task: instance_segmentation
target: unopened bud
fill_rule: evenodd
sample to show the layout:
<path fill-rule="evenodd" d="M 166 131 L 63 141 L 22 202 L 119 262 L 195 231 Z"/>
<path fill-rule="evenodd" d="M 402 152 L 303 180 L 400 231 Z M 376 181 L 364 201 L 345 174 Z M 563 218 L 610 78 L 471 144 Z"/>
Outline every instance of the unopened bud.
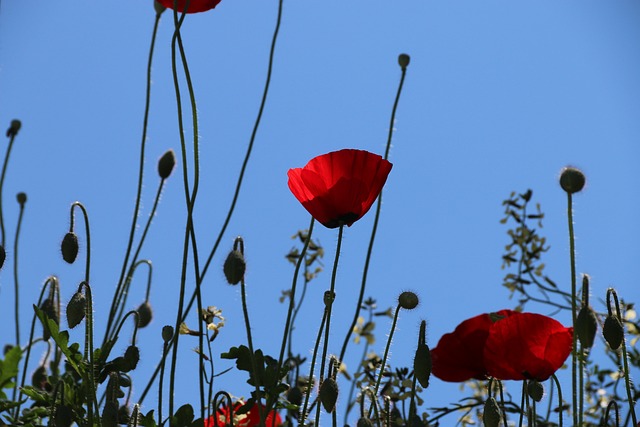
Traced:
<path fill-rule="evenodd" d="M 404 70 L 407 68 L 410 62 L 410 56 L 407 54 L 403 53 L 398 56 L 398 62 L 401 68 Z"/>
<path fill-rule="evenodd" d="M 572 167 L 565 167 L 561 173 L 560 180 L 560 184 L 563 190 L 570 194 L 576 193 L 582 190 L 586 182 L 586 178 L 582 171 L 576 168 Z"/>
<path fill-rule="evenodd" d="M 75 260 L 78 254 L 79 247 L 77 235 L 73 232 L 68 232 L 64 237 L 61 246 L 62 257 L 67 263 L 72 264 Z"/>
<path fill-rule="evenodd" d="M 22 192 L 18 192 L 16 196 L 17 202 L 22 206 L 26 203 L 27 199 L 27 197 L 26 193 Z"/>
<path fill-rule="evenodd" d="M 158 162 L 158 172 L 161 179 L 167 179 L 171 174 L 176 162 L 175 155 L 173 150 L 169 150 L 165 152 Z"/>
<path fill-rule="evenodd" d="M 136 368 L 140 358 L 139 350 L 137 346 L 131 345 L 126 350 L 124 355 L 124 359 L 126 363 L 128 370 L 123 370 L 125 373 Z"/>
<path fill-rule="evenodd" d="M 409 310 L 415 309 L 419 303 L 419 298 L 414 292 L 406 291 L 401 293 L 398 299 L 399 306 L 404 309 Z"/>
<path fill-rule="evenodd" d="M 609 345 L 611 349 L 616 350 L 619 348 L 623 341 L 624 335 L 624 328 L 621 321 L 617 315 L 609 315 L 605 320 L 603 328 L 603 335 L 605 339 Z"/>
<path fill-rule="evenodd" d="M 72 297 L 70 301 L 67 305 L 66 313 L 68 326 L 72 329 L 80 323 L 81 323 L 85 316 L 86 310 L 86 297 L 82 292 L 78 291 Z"/>
<path fill-rule="evenodd" d="M 484 427 L 498 427 L 500 423 L 501 419 L 501 411 L 497 402 L 495 398 L 491 397 L 485 402 L 483 416 Z"/>
<path fill-rule="evenodd" d="M 244 277 L 246 269 L 246 263 L 243 255 L 240 251 L 236 250 L 232 250 L 227 257 L 224 264 L 223 269 L 226 279 L 230 285 L 237 285 Z"/>
<path fill-rule="evenodd" d="M 430 350 L 426 344 L 420 343 L 417 348 L 415 353 L 414 360 L 414 374 L 417 380 L 423 388 L 427 388 L 429 385 L 429 381 L 432 369 L 432 362 Z"/>
<path fill-rule="evenodd" d="M 21 127 L 21 121 L 16 119 L 15 119 L 11 121 L 10 126 L 6 132 L 6 136 L 9 137 L 16 136 Z"/>
<path fill-rule="evenodd" d="M 40 308 L 46 316 L 50 319 L 54 320 L 55 323 L 59 325 L 60 318 L 57 306 L 51 298 L 46 298 L 42 303 Z M 45 341 L 49 339 L 51 335 L 48 326 L 43 327 L 43 338 Z"/>
<path fill-rule="evenodd" d="M 169 325 L 165 325 L 162 329 L 162 337 L 164 342 L 167 343 L 173 338 L 174 333 L 174 329 L 173 327 Z"/>
<path fill-rule="evenodd" d="M 319 396 L 322 404 L 325 410 L 329 413 L 333 412 L 335 408 L 337 400 L 338 394 L 338 387 L 337 383 L 333 378 L 329 377 L 323 381 L 319 392 Z"/>
<path fill-rule="evenodd" d="M 138 327 L 143 328 L 149 325 L 153 317 L 152 309 L 148 301 L 144 301 L 137 309 L 138 317 Z"/>
<path fill-rule="evenodd" d="M 529 380 L 527 386 L 527 393 L 534 401 L 539 402 L 541 401 L 544 394 L 544 389 L 543 385 L 539 382 L 535 380 Z"/>
<path fill-rule="evenodd" d="M 580 342 L 584 348 L 590 348 L 593 346 L 598 324 L 596 315 L 592 308 L 588 306 L 583 306 L 580 311 L 576 319 L 575 330 L 576 333 Z"/>

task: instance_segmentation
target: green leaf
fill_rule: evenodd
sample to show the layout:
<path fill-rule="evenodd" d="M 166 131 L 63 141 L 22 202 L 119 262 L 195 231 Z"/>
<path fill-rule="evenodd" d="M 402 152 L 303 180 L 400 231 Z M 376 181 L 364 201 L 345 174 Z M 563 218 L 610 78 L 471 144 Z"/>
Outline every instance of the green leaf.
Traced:
<path fill-rule="evenodd" d="M 0 388 L 13 388 L 14 386 L 12 381 L 18 374 L 18 367 L 22 354 L 22 349 L 18 346 L 13 346 L 6 354 L 4 360 L 0 360 Z"/>
<path fill-rule="evenodd" d="M 170 425 L 178 427 L 189 426 L 192 424 L 194 417 L 194 410 L 190 404 L 185 404 L 178 409 L 175 414 L 171 419 Z"/>

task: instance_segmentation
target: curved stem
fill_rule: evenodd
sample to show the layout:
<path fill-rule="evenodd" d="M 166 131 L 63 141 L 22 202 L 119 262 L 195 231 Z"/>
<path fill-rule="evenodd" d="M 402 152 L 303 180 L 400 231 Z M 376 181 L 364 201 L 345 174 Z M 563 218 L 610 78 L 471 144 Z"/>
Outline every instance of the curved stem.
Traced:
<path fill-rule="evenodd" d="M 6 173 L 11 152 L 17 132 L 12 132 L 14 133 L 10 133 L 10 137 L 0 177 L 0 244 L 4 249 L 6 245 L 5 238 L 5 229 L 4 224 L 2 199 L 3 190 L 3 186 L 5 179 Z"/>
<path fill-rule="evenodd" d="M 380 215 L 382 199 L 382 191 L 378 197 L 372 231 L 366 255 L 358 301 L 356 305 L 356 309 L 350 326 L 347 331 L 340 353 L 339 359 L 343 361 L 348 344 L 353 330 L 357 323 L 364 298 L 369 267 Z M 392 110 L 384 158 L 386 161 L 388 159 L 392 138 L 396 113 L 406 74 L 406 68 L 403 67 L 401 76 Z"/>
<path fill-rule="evenodd" d="M 563 409 L 562 411 L 563 405 L 562 392 L 560 383 L 556 375 L 552 373 L 552 377 L 558 391 L 558 425 L 559 427 L 563 427 Z"/>
<path fill-rule="evenodd" d="M 156 13 L 147 64 L 146 81 L 146 91 L 141 144 L 140 149 L 140 157 L 137 188 L 136 199 L 125 257 L 122 266 L 119 280 L 113 298 L 103 342 L 103 348 L 109 336 L 116 312 L 116 298 L 121 292 L 123 286 L 126 271 L 129 264 L 128 260 L 133 246 L 133 242 L 140 208 L 146 143 L 148 120 L 150 108 L 151 78 L 152 61 L 153 57 L 155 42 L 161 13 Z"/>
<path fill-rule="evenodd" d="M 86 243 L 86 253 L 85 276 L 85 281 L 88 285 L 90 277 L 91 246 L 89 220 L 88 215 L 86 209 L 82 203 L 77 201 L 72 204 L 70 213 L 70 217 L 71 229 L 73 229 L 74 225 L 75 218 L 74 213 L 74 208 L 79 207 L 83 215 L 85 225 Z"/>
<path fill-rule="evenodd" d="M 399 314 L 401 308 L 399 304 L 396 308 L 393 319 L 391 328 L 385 349 L 380 370 L 376 384 L 374 390 L 374 395 L 377 396 L 384 372 L 385 372 L 386 364 L 388 357 L 394 332 L 396 327 Z M 369 411 L 369 416 L 371 413 L 371 408 Z"/>

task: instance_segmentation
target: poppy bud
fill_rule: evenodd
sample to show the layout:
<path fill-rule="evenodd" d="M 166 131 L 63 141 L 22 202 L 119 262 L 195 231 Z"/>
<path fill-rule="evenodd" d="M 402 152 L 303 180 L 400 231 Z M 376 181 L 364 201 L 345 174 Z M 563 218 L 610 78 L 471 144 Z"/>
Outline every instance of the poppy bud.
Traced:
<path fill-rule="evenodd" d="M 27 199 L 27 197 L 26 193 L 22 192 L 18 192 L 16 196 L 17 202 L 22 206 L 26 203 Z"/>
<path fill-rule="evenodd" d="M 495 398 L 491 397 L 485 402 L 483 416 L 484 427 L 498 427 L 500 423 L 501 419 L 501 411 L 497 402 Z"/>
<path fill-rule="evenodd" d="M 16 136 L 21 127 L 21 121 L 16 119 L 15 119 L 11 121 L 10 126 L 6 132 L 6 136 L 9 137 Z"/>
<path fill-rule="evenodd" d="M 577 317 L 575 327 L 575 331 L 581 344 L 585 348 L 591 348 L 594 343 L 595 336 L 597 329 L 597 318 L 592 308 L 588 306 L 583 306 L 580 311 Z"/>
<path fill-rule="evenodd" d="M 67 306 L 66 313 L 68 326 L 72 329 L 80 323 L 84 319 L 86 311 L 86 297 L 82 292 L 78 291 L 73 296 Z"/>
<path fill-rule="evenodd" d="M 401 68 L 404 70 L 406 69 L 410 62 L 410 56 L 407 54 L 406 54 L 403 53 L 398 56 L 398 62 Z"/>
<path fill-rule="evenodd" d="M 162 329 L 162 337 L 165 343 L 168 343 L 173 337 L 174 333 L 174 329 L 173 327 L 169 325 L 165 325 Z"/>
<path fill-rule="evenodd" d="M 141 328 L 148 326 L 151 321 L 153 316 L 152 309 L 149 303 L 145 301 L 137 308 L 138 318 L 138 327 Z"/>
<path fill-rule="evenodd" d="M 323 297 L 323 301 L 325 305 L 325 306 L 329 306 L 334 302 L 335 298 L 335 292 L 329 291 L 325 291 Z"/>
<path fill-rule="evenodd" d="M 36 369 L 32 375 L 32 386 L 37 389 L 41 390 L 45 390 L 45 386 L 47 382 L 46 367 L 42 365 Z"/>
<path fill-rule="evenodd" d="M 236 250 L 232 250 L 227 257 L 224 264 L 223 269 L 226 279 L 230 285 L 237 285 L 244 277 L 245 272 L 246 268 L 246 263 L 243 255 L 240 251 Z"/>
<path fill-rule="evenodd" d="M 529 380 L 527 386 L 527 393 L 534 401 L 539 402 L 541 401 L 544 394 L 544 388 L 542 384 L 536 380 Z"/>
<path fill-rule="evenodd" d="M 423 388 L 427 388 L 429 385 L 429 381 L 432 369 L 432 364 L 431 353 L 429 348 L 426 344 L 420 343 L 417 347 L 414 358 L 414 374 L 417 380 Z"/>
<path fill-rule="evenodd" d="M 118 378 L 118 386 L 121 387 L 127 387 L 127 388 L 131 386 L 131 379 L 126 375 L 119 375 Z"/>
<path fill-rule="evenodd" d="M 586 178 L 584 174 L 579 169 L 572 167 L 565 167 L 561 173 L 560 180 L 560 184 L 563 190 L 570 194 L 576 193 L 582 190 L 586 182 Z"/>
<path fill-rule="evenodd" d="M 40 308 L 46 316 L 50 319 L 54 320 L 55 323 L 59 325 L 59 321 L 60 319 L 58 309 L 55 304 L 51 298 L 46 298 L 42 303 Z M 48 327 L 43 327 L 43 338 L 45 341 L 49 339 L 51 335 Z"/>
<path fill-rule="evenodd" d="M 357 427 L 373 427 L 374 425 L 372 421 L 369 418 L 365 417 L 361 417 L 357 422 Z"/>
<path fill-rule="evenodd" d="M 124 373 L 135 369 L 139 361 L 140 357 L 139 350 L 137 346 L 131 345 L 126 350 L 124 356 L 125 362 L 128 369 L 126 370 L 123 369 Z"/>
<path fill-rule="evenodd" d="M 291 404 L 299 406 L 302 402 L 303 397 L 303 393 L 299 387 L 294 387 L 290 388 L 287 394 L 287 399 Z"/>
<path fill-rule="evenodd" d="M 121 424 L 127 424 L 128 426 L 130 419 L 130 411 L 127 405 L 121 405 L 118 411 L 118 423 Z"/>
<path fill-rule="evenodd" d="M 322 404 L 326 411 L 330 413 L 334 411 L 337 400 L 338 394 L 338 387 L 337 383 L 333 378 L 329 377 L 323 381 L 319 391 L 319 396 Z"/>
<path fill-rule="evenodd" d="M 4 248 L 4 246 L 0 245 L 0 270 L 2 267 L 6 259 L 6 252 Z"/>
<path fill-rule="evenodd" d="M 624 329 L 622 323 L 617 315 L 609 315 L 605 320 L 603 328 L 603 335 L 605 339 L 611 348 L 611 349 L 616 350 L 619 348 L 623 341 L 624 335 Z"/>
<path fill-rule="evenodd" d="M 419 298 L 414 292 L 406 291 L 401 293 L 398 299 L 399 306 L 404 309 L 411 310 L 417 307 L 419 303 Z"/>
<path fill-rule="evenodd" d="M 77 235 L 73 232 L 68 232 L 64 237 L 61 246 L 62 257 L 67 263 L 72 264 L 75 260 L 77 256 L 79 248 Z"/>
<path fill-rule="evenodd" d="M 169 150 L 165 152 L 158 162 L 158 172 L 161 179 L 167 179 L 171 174 L 176 162 L 175 155 L 173 150 Z"/>

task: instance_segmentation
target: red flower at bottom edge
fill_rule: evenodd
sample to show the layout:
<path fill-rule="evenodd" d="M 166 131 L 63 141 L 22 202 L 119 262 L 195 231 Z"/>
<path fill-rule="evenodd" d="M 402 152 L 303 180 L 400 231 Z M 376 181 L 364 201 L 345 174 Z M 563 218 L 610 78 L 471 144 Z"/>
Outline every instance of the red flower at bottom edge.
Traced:
<path fill-rule="evenodd" d="M 187 13 L 194 13 L 207 11 L 216 7 L 222 0 L 190 0 Z M 174 0 L 156 0 L 166 8 L 173 9 L 174 4 Z M 182 13 L 187 2 L 187 0 L 177 0 L 177 11 Z"/>
<path fill-rule="evenodd" d="M 260 418 L 259 411 L 256 404 L 245 414 L 239 415 L 235 412 L 245 404 L 239 400 L 233 405 L 234 418 L 233 423 L 234 427 L 254 427 L 259 425 Z M 227 406 L 223 406 L 216 411 L 217 423 L 213 415 L 204 421 L 204 427 L 223 427 L 231 425 L 231 411 Z M 282 425 L 282 420 L 279 414 L 274 409 L 266 416 L 265 423 L 265 427 L 277 427 Z M 263 410 L 266 408 L 262 405 Z"/>
<path fill-rule="evenodd" d="M 510 310 L 502 310 L 492 315 L 485 313 L 463 321 L 453 332 L 443 335 L 436 347 L 431 350 L 432 362 L 432 373 L 441 380 L 451 382 L 462 382 L 471 379 L 486 379 L 487 371 L 483 359 L 484 346 L 496 316 L 508 317 L 517 312 Z"/>
<path fill-rule="evenodd" d="M 307 211 L 319 222 L 329 228 L 337 228 L 341 223 L 350 226 L 367 213 L 380 193 L 392 168 L 392 164 L 378 155 L 362 150 L 344 149 L 318 156 L 309 161 L 303 168 L 293 168 L 288 171 L 288 183 L 290 190 Z"/>
<path fill-rule="evenodd" d="M 517 313 L 494 323 L 491 328 L 485 344 L 483 358 L 488 374 L 498 379 L 505 380 L 515 380 L 534 379 L 540 381 L 545 381 L 561 367 L 571 352 L 573 343 L 573 328 L 567 328 L 554 319 L 543 315 L 532 313 Z"/>

